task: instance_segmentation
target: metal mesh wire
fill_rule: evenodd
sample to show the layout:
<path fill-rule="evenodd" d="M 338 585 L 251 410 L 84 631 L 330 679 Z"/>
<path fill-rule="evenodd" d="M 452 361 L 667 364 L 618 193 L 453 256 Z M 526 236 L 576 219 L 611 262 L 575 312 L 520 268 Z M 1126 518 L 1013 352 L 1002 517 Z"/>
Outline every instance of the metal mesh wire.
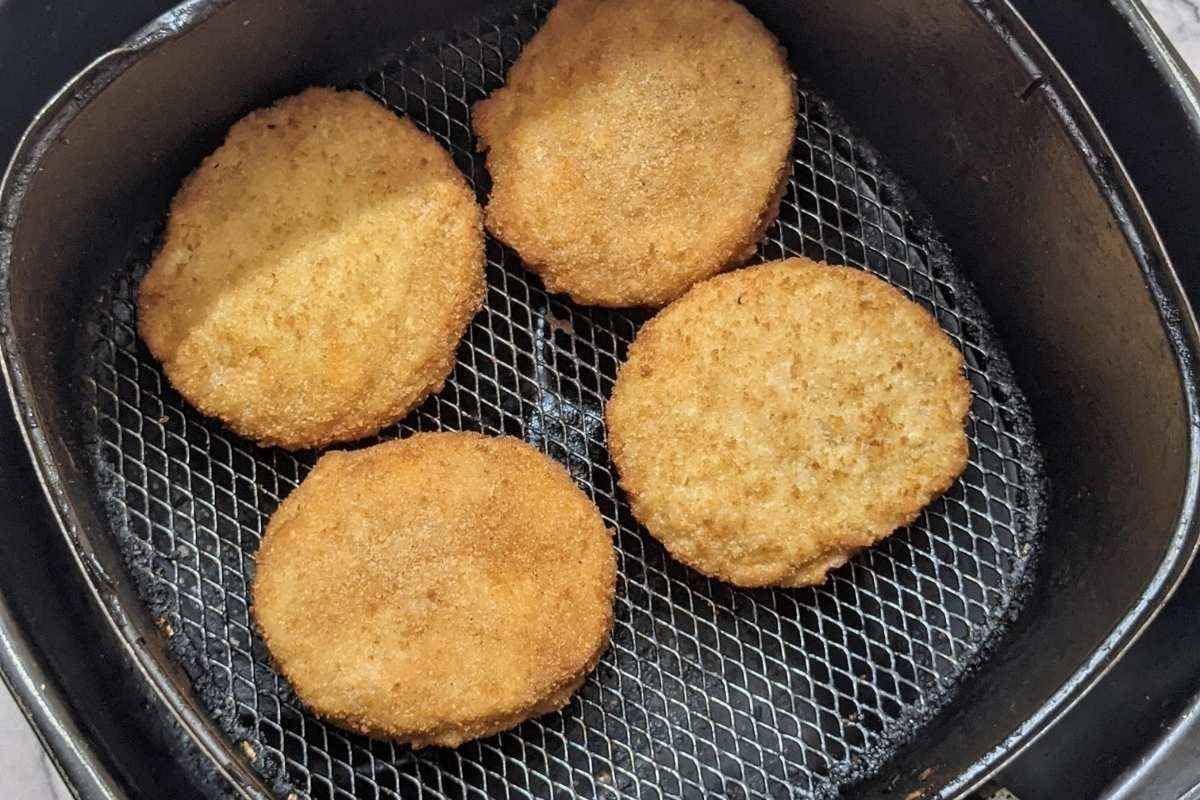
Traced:
<path fill-rule="evenodd" d="M 307 714 L 275 670 L 252 627 L 248 601 L 256 551 L 269 514 L 306 474 L 317 455 L 256 448 L 200 415 L 175 393 L 136 336 L 134 297 L 148 254 L 144 252 L 101 293 L 88 328 L 91 347 L 83 397 L 96 437 L 97 482 L 134 577 L 217 723 L 253 757 L 257 768 L 283 792 L 315 798 L 630 796 L 808 797 L 825 795 L 874 766 L 944 699 L 1016 603 L 1039 525 L 1040 466 L 1019 392 L 966 282 L 938 256 L 937 243 L 915 231 L 897 189 L 866 146 L 854 140 L 810 92 L 801 92 L 793 177 L 759 254 L 764 260 L 794 254 L 865 267 L 885 277 L 932 311 L 966 356 L 974 398 L 969 420 L 971 461 L 961 481 L 911 526 L 837 571 L 825 586 L 809 590 L 747 591 L 709 580 L 671 560 L 630 515 L 606 453 L 602 409 L 618 365 L 645 315 L 578 307 L 545 292 L 511 252 L 489 240 L 486 307 L 471 324 L 445 389 L 381 439 L 423 430 L 465 429 L 524 437 L 569 467 L 616 532 L 620 571 L 612 647 L 578 695 L 564 710 L 459 749 L 418 751 L 350 734 Z M 496 86 L 547 10 L 541 5 L 460 32 L 421 40 L 361 86 L 446 144 L 483 199 L 490 185 L 469 127 L 469 105 Z"/>

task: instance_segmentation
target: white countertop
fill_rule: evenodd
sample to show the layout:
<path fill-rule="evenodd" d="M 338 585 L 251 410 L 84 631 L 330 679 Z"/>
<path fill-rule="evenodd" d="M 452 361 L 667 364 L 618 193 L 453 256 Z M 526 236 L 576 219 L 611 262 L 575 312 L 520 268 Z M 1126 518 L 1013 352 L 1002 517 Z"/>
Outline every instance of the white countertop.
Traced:
<path fill-rule="evenodd" d="M 39 743 L 8 693 L 4 688 L 0 688 L 0 797 L 15 800 L 71 800 L 71 795 L 59 779 L 55 769 L 44 756 Z"/>
<path fill-rule="evenodd" d="M 0 798 L 7 800 L 71 800 L 71 796 L 59 780 L 54 768 L 44 756 L 38 742 L 7 692 L 0 688 Z M 1200 72 L 1200 0 L 1142 0 L 1192 69 Z"/>
<path fill-rule="evenodd" d="M 1200 0 L 1142 0 L 1146 6 L 1190 67 L 1200 73 Z"/>

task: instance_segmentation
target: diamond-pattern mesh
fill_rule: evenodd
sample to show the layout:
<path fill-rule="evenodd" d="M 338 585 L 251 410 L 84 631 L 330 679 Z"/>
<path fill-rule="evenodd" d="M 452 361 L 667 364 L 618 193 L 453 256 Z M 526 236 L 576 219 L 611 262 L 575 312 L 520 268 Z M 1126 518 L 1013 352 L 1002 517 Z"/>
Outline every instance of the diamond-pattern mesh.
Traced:
<path fill-rule="evenodd" d="M 749 797 L 820 797 L 873 768 L 942 702 L 1018 601 L 1039 526 L 1040 464 L 1020 394 L 966 282 L 939 256 L 937 243 L 914 229 L 898 191 L 866 146 L 850 137 L 813 93 L 801 91 L 793 178 L 758 254 L 765 260 L 795 254 L 872 269 L 933 311 L 966 356 L 974 397 L 969 423 L 971 461 L 961 481 L 912 525 L 854 560 L 818 589 L 744 591 L 710 580 L 672 561 L 632 518 L 607 457 L 602 412 L 616 369 L 645 314 L 579 307 L 545 292 L 510 250 L 489 239 L 486 306 L 471 324 L 445 389 L 380 439 L 422 430 L 465 429 L 523 437 L 568 466 L 616 532 L 620 571 L 611 649 L 567 709 L 459 749 L 418 751 L 350 734 L 307 714 L 274 669 L 252 626 L 248 603 L 256 553 L 268 516 L 309 470 L 317 455 L 258 448 L 203 417 L 175 394 L 136 335 L 134 297 L 149 253 L 142 253 L 102 291 L 87 329 L 91 344 L 83 398 L 95 430 L 97 482 L 134 577 L 217 724 L 255 758 L 255 767 L 284 792 L 312 798 Z M 361 86 L 446 144 L 483 199 L 490 185 L 469 126 L 469 105 L 494 88 L 547 11 L 541 4 L 462 32 L 423 39 Z"/>

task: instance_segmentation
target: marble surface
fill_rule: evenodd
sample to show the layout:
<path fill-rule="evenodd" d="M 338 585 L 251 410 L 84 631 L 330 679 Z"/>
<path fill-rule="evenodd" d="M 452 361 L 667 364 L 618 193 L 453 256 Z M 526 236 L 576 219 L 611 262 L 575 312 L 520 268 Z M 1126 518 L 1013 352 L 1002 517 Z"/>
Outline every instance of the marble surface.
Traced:
<path fill-rule="evenodd" d="M 7 800 L 71 800 L 71 796 L 59 779 L 56 770 L 43 753 L 40 746 L 12 699 L 4 688 L 0 688 L 0 798 Z M 1200 0 L 1144 0 L 1145 5 L 1192 69 L 1200 73 Z"/>
<path fill-rule="evenodd" d="M 1184 59 L 1193 70 L 1200 73 L 1200 0 L 1143 0 L 1145 5 Z"/>
<path fill-rule="evenodd" d="M 55 769 L 43 753 L 40 745 L 7 690 L 0 684 L 0 797 L 9 800 L 71 800 L 71 795 L 59 779 Z"/>

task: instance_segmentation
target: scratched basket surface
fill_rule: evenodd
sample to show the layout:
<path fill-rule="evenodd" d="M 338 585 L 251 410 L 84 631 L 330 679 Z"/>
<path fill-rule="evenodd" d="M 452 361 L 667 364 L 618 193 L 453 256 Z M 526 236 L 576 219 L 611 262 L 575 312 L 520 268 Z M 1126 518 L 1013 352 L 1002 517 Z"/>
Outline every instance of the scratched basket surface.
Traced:
<path fill-rule="evenodd" d="M 148 245 L 100 294 L 86 329 L 90 345 L 83 400 L 94 430 L 97 480 L 134 577 L 211 714 L 281 792 L 318 798 L 623 796 L 820 797 L 873 769 L 942 702 L 1018 605 L 1040 524 L 1040 462 L 1019 391 L 966 282 L 911 220 L 900 192 L 865 144 L 855 140 L 811 92 L 801 96 L 794 168 L 780 214 L 759 248 L 762 259 L 794 254 L 863 266 L 890 280 L 933 312 L 965 354 L 975 396 L 968 424 L 972 459 L 961 481 L 912 525 L 836 572 L 825 586 L 808 590 L 743 591 L 707 579 L 672 561 L 632 518 L 607 457 L 602 412 L 616 369 L 645 314 L 582 308 L 546 293 L 510 251 L 489 240 L 487 307 L 473 320 L 446 388 L 382 439 L 422 430 L 465 429 L 524 437 L 570 467 L 615 530 L 621 565 L 612 648 L 566 709 L 454 751 L 410 749 L 346 733 L 305 713 L 252 630 L 247 598 L 260 537 L 269 515 L 309 470 L 316 456 L 257 448 L 195 412 L 171 388 L 135 334 L 134 288 L 148 258 Z M 468 106 L 494 88 L 546 13 L 539 6 L 416 43 L 361 86 L 444 142 L 484 198 L 489 181 L 470 132 Z"/>

